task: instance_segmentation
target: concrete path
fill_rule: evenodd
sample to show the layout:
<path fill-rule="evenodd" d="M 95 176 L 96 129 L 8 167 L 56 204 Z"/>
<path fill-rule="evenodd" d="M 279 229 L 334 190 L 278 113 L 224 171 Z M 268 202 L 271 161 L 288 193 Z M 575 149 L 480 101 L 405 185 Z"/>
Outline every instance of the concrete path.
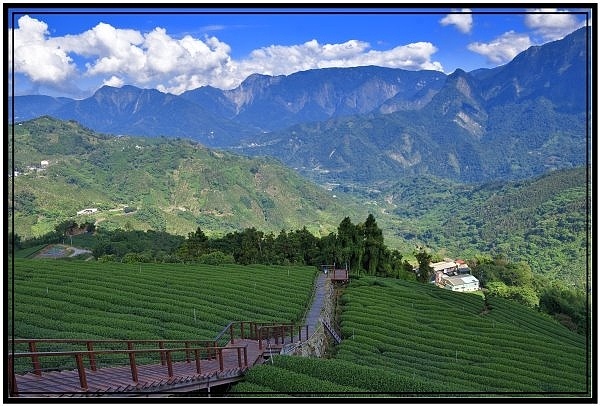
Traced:
<path fill-rule="evenodd" d="M 305 323 L 309 328 L 309 337 L 314 332 L 318 325 L 319 321 L 320 314 L 323 307 L 325 296 L 325 287 L 326 275 L 321 271 L 316 282 L 315 292 L 312 304 L 310 309 L 306 317 Z"/>

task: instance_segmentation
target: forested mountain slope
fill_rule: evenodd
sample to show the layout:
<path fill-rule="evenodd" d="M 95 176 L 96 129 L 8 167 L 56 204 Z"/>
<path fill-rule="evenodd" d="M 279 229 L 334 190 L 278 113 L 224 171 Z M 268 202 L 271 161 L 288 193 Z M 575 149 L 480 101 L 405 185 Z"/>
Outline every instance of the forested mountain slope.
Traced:
<path fill-rule="evenodd" d="M 54 225 L 68 218 L 75 218 L 79 224 L 88 218 L 97 222 L 99 227 L 114 228 L 150 229 L 185 235 L 199 226 L 211 233 L 220 234 L 248 227 L 256 227 L 266 231 L 307 227 L 312 232 L 318 235 L 335 229 L 341 212 L 356 213 L 358 206 L 307 181 L 272 158 L 249 158 L 206 148 L 192 141 L 168 138 L 115 137 L 96 133 L 73 122 L 66 122 L 44 117 L 15 126 L 14 155 L 14 186 L 15 232 L 23 237 L 43 234 L 54 229 Z M 98 209 L 94 214 L 77 216 L 77 212 L 87 208 Z"/>

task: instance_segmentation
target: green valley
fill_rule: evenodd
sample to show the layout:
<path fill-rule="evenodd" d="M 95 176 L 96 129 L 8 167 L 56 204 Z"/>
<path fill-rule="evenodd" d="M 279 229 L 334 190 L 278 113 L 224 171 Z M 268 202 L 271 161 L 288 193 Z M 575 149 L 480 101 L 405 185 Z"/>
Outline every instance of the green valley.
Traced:
<path fill-rule="evenodd" d="M 460 183 L 427 175 L 396 178 L 394 182 L 367 187 L 359 184 L 315 185 L 272 158 L 251 158 L 206 148 L 192 141 L 168 138 L 117 137 L 98 134 L 75 123 L 46 117 L 14 125 L 14 196 L 9 195 L 9 214 L 14 210 L 14 231 L 22 241 L 48 234 L 65 221 L 94 224 L 97 230 L 149 230 L 183 236 L 200 228 L 209 236 L 221 236 L 247 228 L 255 228 L 267 233 L 304 228 L 319 238 L 334 232 L 341 218 L 364 219 L 369 212 L 375 214 L 388 246 L 410 256 L 416 246 L 425 246 L 437 257 L 472 258 L 476 256 L 503 257 L 512 262 L 526 261 L 535 274 L 585 290 L 590 254 L 590 224 L 588 218 L 590 203 L 589 169 L 582 167 L 554 171 L 533 179 L 476 184 Z"/>

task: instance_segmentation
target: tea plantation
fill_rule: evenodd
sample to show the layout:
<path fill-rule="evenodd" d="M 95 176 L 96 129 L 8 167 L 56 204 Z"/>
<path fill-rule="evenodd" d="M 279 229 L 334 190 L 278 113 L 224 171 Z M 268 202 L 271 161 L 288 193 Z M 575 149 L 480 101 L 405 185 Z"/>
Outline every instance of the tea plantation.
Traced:
<path fill-rule="evenodd" d="M 342 343 L 332 348 L 330 359 L 278 356 L 270 363 L 254 367 L 247 373 L 245 381 L 234 386 L 229 396 L 305 396 L 506 396 L 590 396 L 590 377 L 589 344 L 584 336 L 572 332 L 548 316 L 510 301 L 490 298 L 486 303 L 481 295 L 451 292 L 430 285 L 401 280 L 363 276 L 352 280 L 339 299 Z M 247 320 L 301 322 L 312 297 L 316 272 L 314 267 L 268 266 L 99 263 L 95 262 L 17 259 L 8 274 L 8 330 L 17 338 L 160 339 L 212 339 L 232 320 Z"/>
<path fill-rule="evenodd" d="M 8 271 L 8 304 L 13 306 L 9 310 L 8 331 L 14 330 L 14 338 L 165 339 L 187 339 L 212 340 L 230 321 L 243 320 L 300 322 L 312 296 L 316 267 L 250 266 L 231 265 L 223 266 L 166 264 L 134 264 L 15 259 L 14 274 Z"/>
<path fill-rule="evenodd" d="M 481 295 L 451 292 L 432 286 L 406 281 L 368 277 L 351 281 L 341 298 L 341 330 L 344 340 L 335 349 L 335 359 L 304 359 L 283 356 L 275 358 L 273 366 L 264 365 L 249 371 L 246 382 L 236 385 L 236 394 L 256 392 L 280 392 L 302 396 L 310 392 L 319 397 L 324 392 L 339 392 L 340 396 L 357 396 L 371 393 L 383 396 L 409 396 L 418 394 L 432 396 L 589 396 L 590 363 L 586 361 L 587 343 L 584 336 L 573 333 L 549 317 L 523 306 L 502 299 L 490 300 L 486 309 Z"/>

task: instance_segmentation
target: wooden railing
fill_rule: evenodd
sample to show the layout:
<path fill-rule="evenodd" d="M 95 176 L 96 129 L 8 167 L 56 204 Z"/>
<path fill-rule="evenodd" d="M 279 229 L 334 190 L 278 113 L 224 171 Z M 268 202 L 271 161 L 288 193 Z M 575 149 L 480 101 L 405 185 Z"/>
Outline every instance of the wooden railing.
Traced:
<path fill-rule="evenodd" d="M 9 388 L 12 394 L 17 394 L 16 369 L 28 370 L 41 377 L 43 371 L 68 369 L 65 365 L 74 365 L 78 372 L 81 388 L 87 390 L 86 367 L 86 360 L 90 371 L 95 371 L 99 368 L 98 356 L 109 355 L 122 357 L 122 362 L 128 364 L 133 382 L 138 380 L 138 366 L 151 363 L 150 359 L 145 359 L 141 363 L 139 355 L 144 354 L 147 358 L 157 354 L 160 358 L 160 364 L 166 367 L 168 376 L 173 378 L 173 364 L 174 354 L 178 354 L 180 359 L 188 363 L 195 362 L 197 374 L 201 374 L 201 360 L 219 360 L 220 371 L 223 371 L 223 351 L 237 351 L 237 360 L 239 368 L 248 368 L 248 357 L 247 346 L 238 340 L 257 340 L 262 351 L 264 341 L 273 339 L 275 345 L 284 344 L 286 339 L 293 343 L 295 338 L 301 342 L 304 330 L 304 340 L 308 339 L 308 325 L 298 326 L 292 323 L 238 321 L 229 323 L 213 340 L 119 340 L 109 339 L 97 340 L 75 339 L 9 339 L 8 370 Z M 49 365 L 49 356 L 63 361 L 58 364 Z M 16 360 L 30 359 L 30 368 L 22 362 L 17 367 Z M 151 348 L 140 348 L 142 346 Z"/>
<path fill-rule="evenodd" d="M 89 360 L 89 368 L 93 371 L 97 370 L 95 359 L 98 354 L 124 354 L 128 355 L 132 381 L 138 383 L 138 362 L 136 362 L 136 354 L 160 354 L 161 364 L 166 366 L 168 376 L 173 378 L 173 353 L 184 353 L 186 362 L 190 364 L 193 355 L 197 373 L 201 375 L 201 360 L 218 358 L 219 370 L 224 371 L 223 351 L 237 351 L 238 368 L 248 367 L 247 346 L 243 345 L 222 347 L 208 347 L 204 346 L 196 347 L 168 348 L 134 349 L 133 341 L 126 341 L 128 349 L 119 350 L 97 350 L 75 351 L 29 352 L 8 354 L 9 389 L 12 394 L 18 394 L 14 365 L 14 359 L 19 358 L 31 358 L 34 374 L 42 376 L 41 359 L 45 357 L 73 357 L 79 376 L 80 385 L 83 390 L 88 390 L 84 361 L 84 357 Z M 33 340 L 37 343 L 45 340 Z M 145 339 L 144 342 L 151 342 Z M 159 343 L 163 341 L 155 341 Z"/>
<path fill-rule="evenodd" d="M 284 344 L 285 340 L 288 336 L 291 342 L 294 342 L 296 329 L 298 331 L 297 338 L 298 342 L 302 340 L 303 330 L 305 331 L 304 336 L 304 340 L 308 339 L 308 325 L 297 325 L 293 323 L 266 322 L 242 321 L 230 322 L 215 338 L 215 343 L 220 344 L 228 331 L 229 333 L 229 342 L 234 345 L 236 338 L 256 340 L 259 342 L 259 349 L 263 349 L 263 340 L 273 339 L 275 344 Z"/>

